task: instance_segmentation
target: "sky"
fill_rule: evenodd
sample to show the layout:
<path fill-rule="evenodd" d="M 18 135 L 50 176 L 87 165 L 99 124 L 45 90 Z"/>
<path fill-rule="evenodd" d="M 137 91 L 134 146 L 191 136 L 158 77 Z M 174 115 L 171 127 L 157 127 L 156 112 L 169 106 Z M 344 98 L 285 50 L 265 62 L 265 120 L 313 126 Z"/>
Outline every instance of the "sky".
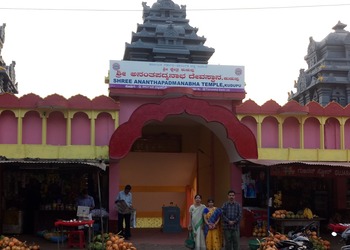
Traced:
<path fill-rule="evenodd" d="M 125 43 L 131 43 L 132 32 L 136 32 L 137 24 L 143 23 L 142 14 L 142 0 L 18 0 L 2 0 L 0 8 L 0 24 L 5 22 L 5 41 L 2 51 L 2 56 L 6 64 L 10 65 L 12 61 L 16 62 L 16 80 L 20 96 L 33 93 L 43 97 L 56 93 L 67 98 L 80 94 L 92 99 L 97 96 L 104 95 L 108 96 L 108 85 L 103 82 L 108 73 L 110 60 L 123 60 Z M 250 99 L 261 105 L 271 99 L 283 106 L 287 101 L 289 91 L 294 90 L 294 81 L 298 79 L 300 69 L 308 69 L 304 59 L 309 43 L 309 37 L 313 37 L 315 41 L 321 41 L 330 33 L 338 21 L 348 25 L 345 29 L 350 31 L 350 0 L 264 0 L 250 0 L 246 1 L 220 0 L 211 1 L 207 0 L 175 0 L 175 4 L 186 5 L 189 24 L 199 29 L 197 34 L 207 39 L 204 45 L 216 49 L 209 61 L 211 65 L 245 66 L 246 100 Z M 143 0 L 150 6 L 157 1 Z"/>

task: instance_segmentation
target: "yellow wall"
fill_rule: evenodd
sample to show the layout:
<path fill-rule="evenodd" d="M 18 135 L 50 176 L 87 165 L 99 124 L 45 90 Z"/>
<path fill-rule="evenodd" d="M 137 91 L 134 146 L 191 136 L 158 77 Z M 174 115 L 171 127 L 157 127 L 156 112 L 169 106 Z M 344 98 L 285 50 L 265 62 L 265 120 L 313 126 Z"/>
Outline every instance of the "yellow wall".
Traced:
<path fill-rule="evenodd" d="M 192 153 L 154 153 L 130 152 L 120 163 L 120 189 L 122 190 L 126 184 L 132 185 L 133 205 L 136 209 L 138 227 L 158 227 L 162 216 L 162 206 L 169 206 L 171 202 L 179 207 L 181 212 L 181 218 L 187 217 L 186 192 L 186 186 L 192 185 L 196 168 L 196 154 Z"/>
<path fill-rule="evenodd" d="M 0 144 L 0 149 L 1 155 L 14 159 L 27 158 L 55 159 L 109 159 L 109 146 L 100 146 L 80 145 L 60 146 L 42 145 L 20 144 L 22 145 L 12 144 Z"/>
<path fill-rule="evenodd" d="M 259 148 L 258 151 L 259 155 L 259 159 L 270 160 L 274 160 L 307 161 L 329 161 L 350 162 L 350 150 L 328 149 L 297 149 L 285 148 L 287 149 L 279 148 Z"/>

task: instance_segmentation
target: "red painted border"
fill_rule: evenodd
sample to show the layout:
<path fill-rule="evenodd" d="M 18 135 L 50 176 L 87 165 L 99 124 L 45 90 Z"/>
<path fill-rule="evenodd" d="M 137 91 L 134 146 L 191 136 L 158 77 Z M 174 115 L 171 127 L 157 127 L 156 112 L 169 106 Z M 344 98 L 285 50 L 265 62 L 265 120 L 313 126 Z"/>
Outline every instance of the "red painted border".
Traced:
<path fill-rule="evenodd" d="M 184 113 L 195 116 L 200 116 L 207 122 L 216 122 L 220 123 L 226 128 L 228 137 L 234 144 L 237 150 L 237 153 L 243 158 L 250 158 L 257 159 L 258 157 L 256 140 L 253 134 L 246 126 L 239 122 L 236 116 L 229 110 L 220 106 L 212 105 L 203 100 L 193 99 L 186 96 L 181 96 L 183 97 L 167 99 L 158 104 L 145 104 L 136 109 L 129 119 L 129 121 L 119 126 L 117 130 L 113 134 L 110 141 L 109 148 L 110 159 L 118 160 L 126 156 L 135 141 L 142 136 L 142 127 L 150 120 L 162 121 L 169 115 L 178 115 Z"/>

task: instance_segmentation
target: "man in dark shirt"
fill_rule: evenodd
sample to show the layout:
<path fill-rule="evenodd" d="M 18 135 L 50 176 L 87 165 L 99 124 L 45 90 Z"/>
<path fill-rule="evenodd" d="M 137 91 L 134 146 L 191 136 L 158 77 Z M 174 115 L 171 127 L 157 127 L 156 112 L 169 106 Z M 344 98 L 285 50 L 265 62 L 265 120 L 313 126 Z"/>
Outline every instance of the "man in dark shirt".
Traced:
<path fill-rule="evenodd" d="M 235 191 L 231 190 L 229 191 L 228 192 L 228 201 L 223 204 L 222 209 L 223 224 L 225 243 L 225 250 L 239 250 L 240 248 L 239 240 L 240 236 L 239 225 L 240 227 L 240 221 L 242 217 L 242 210 L 241 205 L 237 202 L 235 200 Z"/>

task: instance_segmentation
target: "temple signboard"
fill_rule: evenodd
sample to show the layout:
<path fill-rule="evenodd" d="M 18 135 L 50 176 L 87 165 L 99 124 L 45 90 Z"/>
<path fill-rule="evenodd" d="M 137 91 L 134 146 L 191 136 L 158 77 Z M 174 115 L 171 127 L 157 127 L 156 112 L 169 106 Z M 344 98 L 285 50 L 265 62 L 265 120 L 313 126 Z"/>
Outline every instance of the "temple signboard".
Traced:
<path fill-rule="evenodd" d="M 150 89 L 163 89 L 171 87 L 186 87 L 198 91 L 232 92 L 244 92 L 244 66 L 213 65 L 203 64 L 190 64 L 178 63 L 156 62 L 122 61 L 118 61 L 110 60 L 110 67 L 109 84 L 110 88 Z"/>

